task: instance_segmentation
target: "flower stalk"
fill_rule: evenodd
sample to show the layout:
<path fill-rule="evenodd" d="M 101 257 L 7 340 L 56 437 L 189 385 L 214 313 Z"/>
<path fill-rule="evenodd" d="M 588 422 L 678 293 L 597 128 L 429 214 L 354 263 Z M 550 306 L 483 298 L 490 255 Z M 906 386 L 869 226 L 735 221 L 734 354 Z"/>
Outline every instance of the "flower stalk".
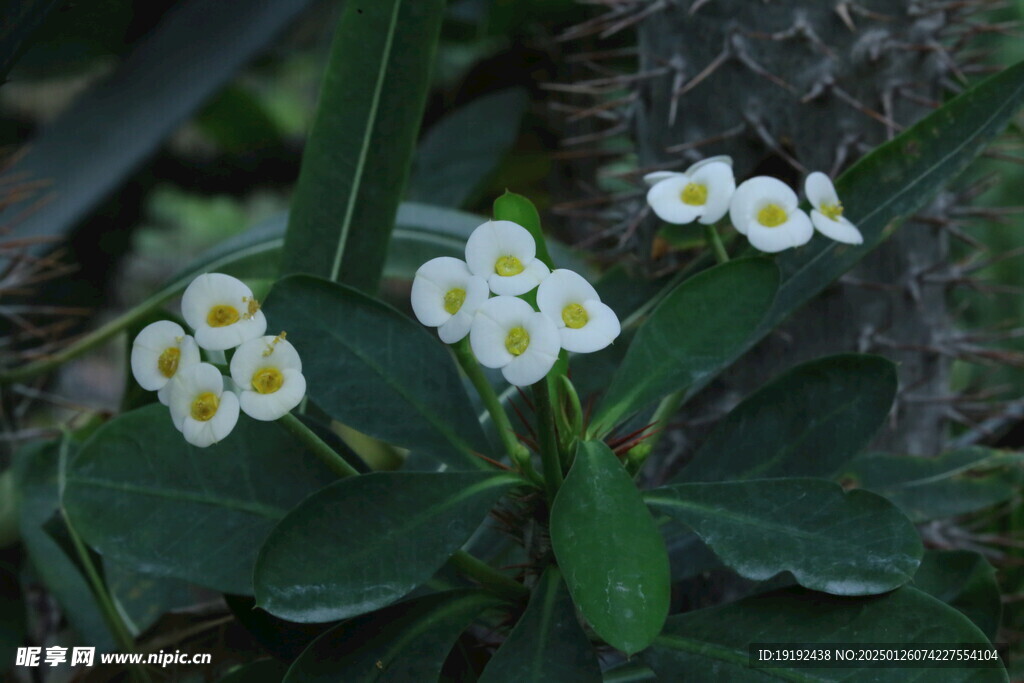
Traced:
<path fill-rule="evenodd" d="M 277 421 L 295 436 L 317 457 L 341 478 L 359 475 L 359 472 L 346 461 L 332 448 L 318 436 L 296 416 L 290 413 L 286 413 Z"/>
<path fill-rule="evenodd" d="M 532 385 L 537 421 L 538 433 L 543 469 L 545 487 L 549 504 L 552 504 L 563 480 L 562 466 L 556 438 L 553 409 L 550 397 L 550 389 L 546 379 Z"/>

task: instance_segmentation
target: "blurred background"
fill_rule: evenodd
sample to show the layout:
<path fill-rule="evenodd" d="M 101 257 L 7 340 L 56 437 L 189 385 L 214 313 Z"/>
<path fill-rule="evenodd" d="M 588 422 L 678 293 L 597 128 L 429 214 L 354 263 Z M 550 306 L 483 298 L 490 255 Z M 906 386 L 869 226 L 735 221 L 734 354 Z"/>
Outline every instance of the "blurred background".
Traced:
<path fill-rule="evenodd" d="M 341 2 L 337 0 L 224 1 L 194 0 L 9 0 L 0 9 L 0 44 L 17 49 L 0 90 L 0 209 L 0 355 L 7 367 L 36 358 L 142 301 L 207 249 L 287 211 Z M 660 74 L 646 74 L 635 29 L 647 9 L 625 0 L 450 0 L 407 199 L 489 217 L 493 199 L 508 188 L 536 202 L 547 231 L 596 265 L 626 278 L 613 292 L 622 302 L 644 297 L 650 286 L 693 261 L 703 249 L 698 233 L 641 224 L 643 158 L 632 128 L 617 113 L 644 95 L 635 83 Z M 947 213 L 956 236 L 949 245 L 963 281 L 947 295 L 952 328 L 969 352 L 954 354 L 948 388 L 949 440 L 1014 449 L 1024 448 L 1024 282 L 1021 202 L 1021 130 L 1017 128 L 971 169 L 956 192 L 966 200 Z M 5 389 L 0 470 L 19 447 L 120 410 L 126 393 L 125 339 L 115 340 L 66 365 L 55 375 Z M 963 545 L 982 551 L 998 569 L 1006 610 L 1000 640 L 1019 644 L 1024 626 L 1023 520 L 1016 496 L 967 525 L 976 532 Z M 957 89 L 1024 57 L 1024 44 L 1016 25 L 1024 12 L 1024 0 L 958 4 L 983 6 L 972 35 L 970 68 L 959 69 Z M 70 605 L 35 587 L 34 634 L 41 643 L 68 627 Z M 202 615 L 202 599 L 182 586 L 164 591 L 136 616 L 141 631 L 153 625 L 166 608 L 187 606 Z M 251 635 L 232 632 L 229 620 L 202 635 L 244 660 L 246 649 L 260 652 Z M 384 287 L 393 304 L 406 308 L 405 279 L 395 276 Z M 22 566 L 18 546 L 0 551 L 0 565 Z M 686 439 L 665 440 L 681 450 L 662 461 L 685 459 Z M 54 176 L 62 179 L 60 196 L 51 193 Z M 30 170 L 17 162 L 32 158 Z"/>

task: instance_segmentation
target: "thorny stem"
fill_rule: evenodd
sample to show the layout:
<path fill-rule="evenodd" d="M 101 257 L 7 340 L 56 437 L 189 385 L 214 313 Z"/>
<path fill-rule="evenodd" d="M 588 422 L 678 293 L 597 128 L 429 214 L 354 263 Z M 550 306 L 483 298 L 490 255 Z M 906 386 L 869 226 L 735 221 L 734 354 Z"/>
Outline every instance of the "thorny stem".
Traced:
<path fill-rule="evenodd" d="M 101 576 L 93 561 L 88 549 L 75 530 L 62 504 L 59 510 L 66 526 L 68 534 L 96 599 L 101 612 L 116 641 L 123 652 L 130 653 L 136 650 L 134 639 L 127 626 L 121 617 Z M 59 457 L 59 487 L 62 500 L 69 442 L 70 436 L 66 433 L 61 441 Z M 130 678 L 138 683 L 150 683 L 151 679 L 145 667 L 130 667 L 128 671 Z"/>
<path fill-rule="evenodd" d="M 556 438 L 553 413 L 548 384 L 545 378 L 532 385 L 537 420 L 539 443 L 542 461 L 545 487 L 549 505 L 552 504 L 563 480 L 562 466 Z"/>
<path fill-rule="evenodd" d="M 318 436 L 298 418 L 291 413 L 287 413 L 279 419 L 279 423 L 295 436 L 315 455 L 329 467 L 341 478 L 358 475 L 360 473 L 346 461 L 332 448 Z"/>
<path fill-rule="evenodd" d="M 542 481 L 530 462 L 529 451 L 517 439 L 508 416 L 493 388 L 486 378 L 469 345 L 468 338 L 465 338 L 451 346 L 460 365 L 475 388 L 490 415 L 499 436 L 511 461 L 528 477 L 536 483 Z"/>
<path fill-rule="evenodd" d="M 492 590 L 496 593 L 513 599 L 517 599 L 529 593 L 529 589 L 467 552 L 460 549 L 451 556 L 450 561 L 454 567 L 468 577 L 475 580 L 483 586 Z"/>

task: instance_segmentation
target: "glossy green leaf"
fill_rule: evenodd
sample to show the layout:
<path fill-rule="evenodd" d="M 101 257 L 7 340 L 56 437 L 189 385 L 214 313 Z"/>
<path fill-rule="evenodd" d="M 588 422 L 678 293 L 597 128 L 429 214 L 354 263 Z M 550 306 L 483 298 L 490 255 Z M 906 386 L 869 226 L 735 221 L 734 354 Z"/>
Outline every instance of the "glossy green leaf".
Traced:
<path fill-rule="evenodd" d="M 370 3 L 346 3 L 336 30 L 316 114 L 306 146 L 293 201 L 282 261 L 282 274 L 307 273 L 342 282 L 366 291 L 375 292 L 383 268 L 395 217 L 403 194 L 426 99 L 445 0 L 378 0 Z"/>
<path fill-rule="evenodd" d="M 678 484 L 657 489 L 645 495 L 646 503 L 692 529 L 718 556 L 723 563 L 750 580 L 766 580 L 784 571 L 790 571 L 802 586 L 838 595 L 866 595 L 892 590 L 910 581 L 920 562 L 923 549 L 915 528 L 897 508 L 881 497 L 865 491 L 844 492 L 838 485 L 818 479 L 777 479 L 740 482 Z"/>
<path fill-rule="evenodd" d="M 111 192 L 171 134 L 239 69 L 311 3 L 307 0 L 281 0 L 255 4 L 247 0 L 191 0 L 179 3 L 139 42 L 111 76 L 79 97 L 27 145 L 25 154 L 13 168 L 31 178 L 48 182 L 46 189 L 60 200 L 40 202 L 40 196 L 32 193 L 3 207 L 1 222 L 14 227 L 9 237 L 36 239 L 36 253 L 53 248 L 50 239 L 65 234 Z"/>
<path fill-rule="evenodd" d="M 58 512 L 60 501 L 58 489 L 58 468 L 60 457 L 60 442 L 37 442 L 19 451 L 15 462 L 16 479 L 21 497 L 19 525 L 24 546 L 37 576 L 60 605 L 72 627 L 93 646 L 102 651 L 116 650 L 116 642 L 107 625 L 89 584 L 79 570 L 77 564 L 43 528 Z M 71 449 L 70 456 L 78 447 L 68 439 L 65 446 Z"/>
<path fill-rule="evenodd" d="M 334 624 L 320 624 L 298 623 L 280 619 L 256 606 L 255 599 L 249 596 L 224 595 L 225 602 L 239 624 L 266 652 L 281 660 L 290 662 L 295 660 L 316 638 L 324 634 Z"/>
<path fill-rule="evenodd" d="M 379 611 L 340 624 L 316 640 L 292 665 L 285 679 L 285 683 L 335 683 L 339 681 L 355 683 L 377 681 L 392 683 L 419 683 L 438 680 L 442 665 L 459 635 L 485 610 L 502 604 L 499 600 L 481 591 L 471 590 L 459 590 L 433 594 L 400 603 Z"/>
<path fill-rule="evenodd" d="M 70 462 L 63 501 L 75 529 L 85 541 L 103 555 L 147 573 L 178 578 L 225 592 L 252 595 L 252 572 L 258 550 L 272 527 L 299 501 L 337 478 L 328 468 L 302 448 L 280 425 L 242 418 L 227 439 L 206 449 L 190 447 L 173 425 L 166 407 L 153 405 L 120 416 L 101 427 Z"/>
<path fill-rule="evenodd" d="M 656 307 L 638 330 L 619 369 L 592 419 L 590 434 L 596 437 L 605 435 L 624 419 L 670 393 L 686 389 L 719 372 L 738 357 L 773 301 L 779 275 L 772 262 L 766 259 L 741 259 L 702 272 L 679 285 Z"/>
<path fill-rule="evenodd" d="M 552 565 L 547 568 L 534 589 L 527 609 L 507 638 L 488 663 L 480 678 L 480 683 L 545 683 L 552 680 L 561 683 L 588 683 L 601 681 L 601 671 L 594 650 L 576 617 L 575 608 L 557 568 Z"/>
<path fill-rule="evenodd" d="M 993 643 L 999 629 L 1002 612 L 1002 602 L 995 570 L 981 554 L 965 550 L 927 550 L 922 559 L 921 565 L 914 577 L 913 586 L 955 608 L 969 618 Z"/>
<path fill-rule="evenodd" d="M 660 630 L 668 612 L 670 585 L 668 557 L 664 542 L 632 479 L 610 449 L 603 442 L 581 442 L 574 463 L 552 506 L 550 528 L 552 547 L 576 606 L 598 634 L 611 645 L 631 655 L 645 648 Z"/>
<path fill-rule="evenodd" d="M 730 412 L 706 439 L 688 466 L 676 477 L 675 481 L 714 481 L 801 476 L 830 476 L 865 448 L 886 419 L 897 391 L 897 378 L 894 363 L 877 356 L 845 354 L 819 359 L 797 366 L 758 390 Z"/>
<path fill-rule="evenodd" d="M 853 460 L 843 470 L 841 478 L 844 486 L 867 489 L 886 497 L 915 522 L 952 517 L 978 511 L 1012 499 L 1018 493 L 1022 478 L 1019 464 L 1024 458 L 1021 454 L 978 448 L 969 448 L 947 453 L 935 458 L 878 454 L 869 454 Z"/>
<path fill-rule="evenodd" d="M 529 101 L 528 92 L 522 88 L 512 88 L 481 96 L 440 119 L 424 136 L 418 147 L 414 161 L 409 186 L 408 199 L 441 206 L 460 207 L 472 198 L 494 172 L 517 139 L 521 121 Z"/>
<path fill-rule="evenodd" d="M 490 450 L 450 353 L 427 329 L 383 303 L 349 287 L 306 276 L 293 276 L 277 282 L 263 307 L 276 329 L 283 329 L 302 354 L 308 396 L 331 417 L 363 433 L 393 444 L 426 453 L 456 469 L 481 469 L 487 465 L 473 454 Z"/>
<path fill-rule="evenodd" d="M 104 579 L 109 592 L 119 608 L 122 617 L 132 634 L 137 635 L 146 631 L 164 614 L 172 610 L 188 607 L 203 601 L 197 589 L 185 582 L 175 579 L 144 574 L 122 564 L 108 559 L 103 562 Z"/>
<path fill-rule="evenodd" d="M 932 644 L 984 645 L 988 642 L 981 631 L 957 611 L 923 592 L 905 586 L 889 594 L 867 598 L 840 598 L 796 588 L 747 598 L 738 602 L 671 617 L 643 659 L 663 681 L 713 680 L 740 683 L 757 683 L 782 680 L 802 682 L 843 681 L 871 681 L 879 683 L 906 683 L 930 681 L 983 683 L 1008 681 L 1003 667 L 987 669 L 948 668 L 750 668 L 748 647 L 753 643 L 774 643 L 829 644 L 856 649 L 858 644 L 892 643 L 897 645 Z"/>
<path fill-rule="evenodd" d="M 342 479 L 305 500 L 276 526 L 260 552 L 255 574 L 257 604 L 276 616 L 296 622 L 325 622 L 363 614 L 390 604 L 430 578 L 481 524 L 490 509 L 502 495 L 522 481 L 514 475 L 479 472 L 447 472 L 443 473 L 389 472 Z"/>
<path fill-rule="evenodd" d="M 552 269 L 557 267 L 551 256 L 547 244 L 547 239 L 543 232 L 539 214 L 534 204 L 526 197 L 506 190 L 504 194 L 496 199 L 493 204 L 493 214 L 495 220 L 507 220 L 519 224 L 528 230 L 534 238 L 537 246 L 537 257 Z M 567 267 L 563 263 L 561 267 Z"/>

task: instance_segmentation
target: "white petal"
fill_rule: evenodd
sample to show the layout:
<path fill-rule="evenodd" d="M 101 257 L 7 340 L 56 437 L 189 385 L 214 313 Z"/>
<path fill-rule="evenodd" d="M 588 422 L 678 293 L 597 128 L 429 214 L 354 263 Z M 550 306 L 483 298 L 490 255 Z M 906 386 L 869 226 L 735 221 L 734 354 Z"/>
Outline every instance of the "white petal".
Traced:
<path fill-rule="evenodd" d="M 618 317 L 610 307 L 598 301 L 589 301 L 584 305 L 588 315 L 588 322 L 583 328 L 575 329 L 566 327 L 560 328 L 561 345 L 565 350 L 576 353 L 588 353 L 600 350 L 611 344 L 620 335 L 621 327 Z"/>
<path fill-rule="evenodd" d="M 688 168 L 685 173 L 692 176 L 697 170 L 707 165 L 714 163 L 722 163 L 727 165 L 731 170 L 733 166 L 733 161 L 731 157 L 727 155 L 718 155 L 706 158 L 695 163 Z"/>
<path fill-rule="evenodd" d="M 670 178 L 663 180 L 649 189 L 647 195 L 647 201 L 656 215 L 664 221 L 674 224 L 687 224 L 696 219 L 703 212 L 704 206 L 691 206 L 682 201 L 681 193 L 690 182 L 689 176 L 679 174 Z"/>
<path fill-rule="evenodd" d="M 130 357 L 130 362 L 132 373 L 137 383 L 144 389 L 148 391 L 160 390 L 166 385 L 169 379 L 160 372 L 158 362 L 163 351 L 154 351 L 138 345 L 133 345 Z"/>
<path fill-rule="evenodd" d="M 201 356 L 199 347 L 194 338 L 190 335 L 185 335 L 178 346 L 180 353 L 177 372 L 181 372 L 184 369 L 197 364 L 201 362 Z"/>
<path fill-rule="evenodd" d="M 573 271 L 566 269 L 556 269 L 540 284 L 537 294 L 537 303 L 540 311 L 553 320 L 558 327 L 565 326 L 561 316 L 565 307 L 573 303 L 582 304 L 588 300 L 601 300 L 594 287 L 581 276 Z"/>
<path fill-rule="evenodd" d="M 208 326 L 206 320 L 210 307 L 220 304 L 233 306 L 241 312 L 245 312 L 247 301 L 253 297 L 252 291 L 242 282 L 236 278 L 220 273 L 208 273 L 199 276 L 192 281 L 186 289 L 182 298 L 182 314 L 188 324 L 195 330 Z"/>
<path fill-rule="evenodd" d="M 683 175 L 677 172 L 661 171 L 654 172 L 643 175 L 643 180 L 647 185 L 652 186 L 668 178 L 681 175 Z"/>
<path fill-rule="evenodd" d="M 527 351 L 502 368 L 502 374 L 509 383 L 520 387 L 532 385 L 545 377 L 557 360 L 557 356 L 551 356 Z"/>
<path fill-rule="evenodd" d="M 513 276 L 501 276 L 495 273 L 488 278 L 488 284 L 491 291 L 498 295 L 511 296 L 517 296 L 528 292 L 538 286 L 550 273 L 548 267 L 538 259 L 534 259 L 528 262 L 524 262 L 525 268 L 523 272 Z"/>
<path fill-rule="evenodd" d="M 474 319 L 474 315 L 461 310 L 438 328 L 438 335 L 441 341 L 446 344 L 453 344 L 460 341 L 468 335 Z"/>
<path fill-rule="evenodd" d="M 555 323 L 546 315 L 532 311 L 523 326 L 531 337 L 527 352 L 539 353 L 543 355 L 550 355 L 557 356 L 561 347 L 561 338 Z"/>
<path fill-rule="evenodd" d="M 148 325 L 139 332 L 133 343 L 133 347 L 145 348 L 158 354 L 163 352 L 168 347 L 177 345 L 177 339 L 186 336 L 185 330 L 179 325 L 171 321 L 161 320 Z"/>
<path fill-rule="evenodd" d="M 418 268 L 415 277 L 425 279 L 432 282 L 446 291 L 454 287 L 462 287 L 463 283 L 473 275 L 464 261 L 451 257 L 437 257 L 426 262 Z"/>
<path fill-rule="evenodd" d="M 270 421 L 278 419 L 292 410 L 300 404 L 306 392 L 306 382 L 302 373 L 296 370 L 285 370 L 284 375 L 284 382 L 279 390 L 270 394 L 260 394 L 254 391 L 248 390 L 242 392 L 239 399 L 241 410 L 254 419 L 262 421 Z"/>
<path fill-rule="evenodd" d="M 487 282 L 484 278 L 476 276 L 472 276 L 466 283 L 465 289 L 466 293 L 466 297 L 461 308 L 459 309 L 459 313 L 465 313 L 471 316 L 475 313 L 484 302 L 488 300 L 490 293 L 489 287 Z"/>
<path fill-rule="evenodd" d="M 844 217 L 840 217 L 839 221 L 834 221 L 823 214 L 816 210 L 812 210 L 811 215 L 811 219 L 815 228 L 824 235 L 836 241 L 846 244 L 858 245 L 863 243 L 863 236 L 857 227 Z"/>
<path fill-rule="evenodd" d="M 198 421 L 188 416 L 184 421 L 182 432 L 186 441 L 196 447 L 205 448 L 226 438 L 237 423 L 239 415 L 239 402 L 235 394 L 228 392 L 221 396 L 220 402 L 216 414 L 210 419 L 206 421 Z"/>
<path fill-rule="evenodd" d="M 444 290 L 434 282 L 418 276 L 413 281 L 410 295 L 411 305 L 415 316 L 420 323 L 429 327 L 436 327 L 445 323 L 452 315 L 444 308 L 444 298 L 448 290 Z"/>
<path fill-rule="evenodd" d="M 226 350 L 237 346 L 249 340 L 262 336 L 266 332 L 267 324 L 266 317 L 262 311 L 258 311 L 250 318 L 242 319 L 233 324 L 222 327 L 211 327 L 207 325 L 196 329 L 195 338 L 199 346 L 208 350 Z"/>
<path fill-rule="evenodd" d="M 271 367 L 283 371 L 293 369 L 301 372 L 302 364 L 298 353 L 293 345 L 285 339 L 278 340 L 277 337 L 269 335 L 247 341 L 236 350 L 230 364 L 231 379 L 243 390 L 247 390 L 251 385 L 253 376 L 259 369 Z"/>
<path fill-rule="evenodd" d="M 813 235 L 813 228 L 809 219 L 806 214 L 799 210 L 795 210 L 790 213 L 788 222 L 773 228 L 769 228 L 755 222 L 751 227 L 748 237 L 752 246 L 766 253 L 775 253 L 789 248 L 801 246 L 807 243 Z"/>
<path fill-rule="evenodd" d="M 470 345 L 478 361 L 487 368 L 501 368 L 515 357 L 504 347 L 509 331 L 516 327 L 526 327 L 530 317 L 537 314 L 529 304 L 518 298 L 507 296 L 500 296 L 488 300 L 478 309 L 472 324 L 470 334 Z"/>
<path fill-rule="evenodd" d="M 776 178 L 765 176 L 758 176 L 743 182 L 736 190 L 732 197 L 729 209 L 730 219 L 736 230 L 742 234 L 747 234 L 751 226 L 755 224 L 761 227 L 756 218 L 758 212 L 766 203 L 775 203 L 790 213 L 797 208 L 798 199 L 794 191 L 784 183 Z"/>
<path fill-rule="evenodd" d="M 192 403 L 196 397 L 203 393 L 210 392 L 220 397 L 223 393 L 224 379 L 219 370 L 213 365 L 206 363 L 198 363 L 187 368 L 178 370 L 171 385 L 169 401 L 172 418 L 176 427 L 181 431 L 183 423 L 190 414 Z"/>
<path fill-rule="evenodd" d="M 709 161 L 699 167 L 696 173 L 691 174 L 691 181 L 705 185 L 708 193 L 699 222 L 706 225 L 712 225 L 722 219 L 728 211 L 731 199 L 736 189 L 736 184 L 731 165 L 720 162 Z"/>
<path fill-rule="evenodd" d="M 495 271 L 495 265 L 498 259 L 504 256 L 516 256 L 524 265 L 536 256 L 536 242 L 527 229 L 511 221 L 489 221 L 476 228 L 467 240 L 466 249 L 466 263 L 473 274 L 489 278 Z"/>
<path fill-rule="evenodd" d="M 832 182 L 828 176 L 820 171 L 809 174 L 805 181 L 805 193 L 808 200 L 814 208 L 820 210 L 823 205 L 828 204 L 834 205 L 839 203 L 839 199 Z"/>

